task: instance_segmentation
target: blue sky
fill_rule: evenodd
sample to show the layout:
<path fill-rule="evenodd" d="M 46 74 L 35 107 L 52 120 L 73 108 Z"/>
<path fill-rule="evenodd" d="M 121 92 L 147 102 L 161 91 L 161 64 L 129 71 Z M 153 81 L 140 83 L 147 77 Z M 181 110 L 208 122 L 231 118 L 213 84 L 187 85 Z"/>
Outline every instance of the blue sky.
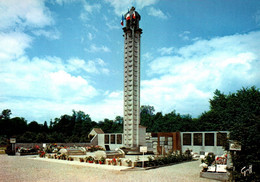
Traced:
<path fill-rule="evenodd" d="M 71 114 L 73 110 L 81 110 L 88 114 L 95 121 L 99 121 L 105 118 L 113 119 L 118 115 L 123 116 L 123 32 L 120 23 L 122 14 L 134 5 L 141 16 L 140 26 L 143 30 L 141 41 L 141 105 L 151 105 L 155 107 L 156 112 L 168 113 L 174 110 L 182 114 L 191 114 L 194 118 L 209 109 L 209 99 L 213 97 L 213 92 L 218 89 L 227 94 L 243 87 L 260 86 L 260 0 L 199 0 L 133 0 L 129 1 L 115 0 L 26 0 L 0 0 L 0 109 L 11 109 L 14 116 L 24 117 L 28 122 L 35 120 L 39 122 L 49 121 L 64 114 Z"/>

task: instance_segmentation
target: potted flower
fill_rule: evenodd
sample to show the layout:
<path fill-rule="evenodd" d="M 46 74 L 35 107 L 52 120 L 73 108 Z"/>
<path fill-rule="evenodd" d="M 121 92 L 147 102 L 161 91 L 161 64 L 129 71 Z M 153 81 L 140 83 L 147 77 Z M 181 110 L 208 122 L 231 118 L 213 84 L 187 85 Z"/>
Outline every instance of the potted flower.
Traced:
<path fill-rule="evenodd" d="M 112 160 L 112 164 L 115 165 L 117 164 L 116 159 L 114 157 Z"/>
<path fill-rule="evenodd" d="M 119 157 L 117 160 L 117 161 L 120 166 L 122 166 L 122 161 Z"/>
<path fill-rule="evenodd" d="M 125 161 L 127 164 L 129 168 L 132 164 L 132 163 L 131 159 L 126 159 Z"/>
<path fill-rule="evenodd" d="M 207 172 L 208 166 L 206 163 L 202 163 L 201 165 L 200 163 L 200 167 L 204 168 L 202 170 L 202 172 Z"/>
<path fill-rule="evenodd" d="M 104 164 L 105 162 L 105 158 L 102 156 L 99 161 L 99 164 Z"/>
<path fill-rule="evenodd" d="M 94 159 L 94 163 L 97 164 L 100 162 L 96 159 Z"/>
<path fill-rule="evenodd" d="M 94 159 L 92 156 L 88 156 L 86 159 L 86 162 L 93 163 Z"/>
<path fill-rule="evenodd" d="M 44 151 L 40 151 L 39 154 L 39 156 L 43 158 L 44 156 L 45 158 L 45 152 Z"/>
<path fill-rule="evenodd" d="M 67 155 L 64 153 L 60 155 L 60 159 L 65 160 L 67 159 Z"/>
<path fill-rule="evenodd" d="M 107 161 L 109 166 L 110 164 L 111 166 L 112 161 L 113 160 L 109 160 Z"/>
<path fill-rule="evenodd" d="M 69 162 L 70 161 L 71 161 L 75 160 L 71 157 L 68 157 Z"/>

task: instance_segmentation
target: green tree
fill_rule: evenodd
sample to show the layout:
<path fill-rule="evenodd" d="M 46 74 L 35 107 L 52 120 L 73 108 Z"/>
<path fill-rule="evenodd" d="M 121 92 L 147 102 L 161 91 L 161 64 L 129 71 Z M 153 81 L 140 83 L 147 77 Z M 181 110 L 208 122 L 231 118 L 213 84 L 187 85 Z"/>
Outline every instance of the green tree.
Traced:
<path fill-rule="evenodd" d="M 235 181 L 259 181 L 260 179 L 259 173 L 260 169 L 259 167 L 260 163 L 260 120 L 260 91 L 254 87 L 250 88 L 243 88 L 235 93 L 230 94 L 226 95 L 217 90 L 212 100 L 210 100 L 210 111 L 203 113 L 198 120 L 202 121 L 205 125 L 206 129 L 221 130 L 225 130 L 230 131 L 230 139 L 238 141 L 241 145 L 242 149 L 236 153 L 231 152 L 232 156 L 232 161 L 236 171 L 231 171 L 232 176 Z M 249 175 L 245 177 L 240 173 L 240 169 L 251 164 L 253 165 L 253 174 Z"/>
<path fill-rule="evenodd" d="M 2 111 L 2 114 L 0 118 L 7 120 L 11 118 L 10 117 L 12 113 L 10 109 L 6 109 Z"/>
<path fill-rule="evenodd" d="M 49 132 L 49 130 L 47 122 L 45 120 L 43 127 L 42 128 L 42 132 L 47 133 Z"/>
<path fill-rule="evenodd" d="M 144 106 L 141 106 L 140 111 L 140 124 L 147 127 L 147 132 L 151 132 L 153 130 L 154 120 L 154 118 L 153 120 L 155 110 L 153 106 L 146 105 L 142 105 Z"/>
<path fill-rule="evenodd" d="M 28 131 L 37 133 L 41 132 L 41 128 L 42 128 L 40 124 L 39 124 L 35 121 L 33 121 L 29 123 L 28 126 Z"/>

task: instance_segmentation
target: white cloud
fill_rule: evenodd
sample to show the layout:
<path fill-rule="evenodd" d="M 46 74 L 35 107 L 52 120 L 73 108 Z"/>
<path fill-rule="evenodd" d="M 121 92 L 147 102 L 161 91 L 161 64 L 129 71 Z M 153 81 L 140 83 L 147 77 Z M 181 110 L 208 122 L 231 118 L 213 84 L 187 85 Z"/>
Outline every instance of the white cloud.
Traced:
<path fill-rule="evenodd" d="M 35 58 L 31 60 L 25 57 L 21 57 L 21 58 L 15 61 L 9 61 L 1 64 L 4 66 L 5 70 L 2 71 L 0 75 L 5 79 L 0 80 L 1 90 L 1 97 L 22 97 L 30 99 L 36 98 L 40 98 L 48 100 L 57 101 L 63 100 L 72 102 L 80 100 L 86 100 L 96 95 L 96 91 L 94 87 L 89 84 L 86 80 L 79 76 L 74 76 L 65 71 L 64 67 L 58 58 L 49 58 L 43 59 Z"/>
<path fill-rule="evenodd" d="M 189 113 L 196 116 L 208 109 L 208 102 L 217 88 L 226 93 L 233 92 L 244 87 L 249 87 L 253 85 L 260 87 L 260 75 L 258 70 L 260 69 L 260 44 L 255 41 L 260 39 L 260 32 L 252 32 L 248 34 L 219 37 L 208 40 L 199 40 L 193 44 L 176 50 L 174 56 L 165 56 L 154 59 L 150 64 L 147 73 L 152 79 L 142 80 L 141 98 L 142 104 L 147 104 L 154 105 L 157 110 L 167 112 L 174 110 L 181 113 Z"/>
<path fill-rule="evenodd" d="M 106 22 L 106 26 L 111 30 L 120 29 L 120 25 L 119 27 L 118 24 L 114 21 L 112 22 Z"/>
<path fill-rule="evenodd" d="M 141 9 L 147 6 L 149 6 L 157 3 L 159 1 L 157 0 L 135 0 L 135 3 L 137 7 Z"/>
<path fill-rule="evenodd" d="M 101 100 L 99 103 L 88 105 L 86 107 L 87 112 L 91 113 L 91 116 L 97 121 L 101 121 L 105 118 L 112 119 L 116 117 L 117 116 L 122 116 L 123 114 L 123 93 L 122 91 L 118 91 L 110 92 L 108 91 L 104 100 Z"/>
<path fill-rule="evenodd" d="M 85 11 L 81 12 L 80 17 L 80 19 L 84 21 L 88 21 L 90 19 L 89 15 L 94 13 L 95 12 L 99 12 L 101 8 L 101 4 L 90 4 L 86 1 L 81 1 L 83 6 L 84 10 Z"/>
<path fill-rule="evenodd" d="M 82 102 L 67 102 L 65 98 L 62 102 L 50 100 L 43 99 L 38 97 L 32 99 L 26 98 L 22 100 L 15 97 L 11 97 L 7 99 L 3 99 L 1 96 L 2 101 L 0 104 L 0 108 L 8 108 L 12 110 L 13 116 L 25 117 L 29 121 L 35 120 L 39 122 L 43 122 L 45 120 L 49 121 L 49 119 L 53 119 L 62 115 L 67 114 L 71 114 L 73 109 L 77 111 L 79 110 L 83 111 L 87 114 L 89 114 L 93 121 L 102 121 L 106 118 L 112 119 L 119 115 L 122 116 L 123 114 L 123 95 L 121 91 L 116 91 L 111 93 L 108 91 L 112 97 L 107 96 L 103 99 L 100 99 L 99 102 L 91 103 L 85 100 Z M 68 95 L 72 97 L 77 93 Z M 87 95 L 90 93 L 86 92 L 83 94 Z"/>
<path fill-rule="evenodd" d="M 142 55 L 142 60 L 149 61 L 150 61 L 154 58 L 153 57 L 152 53 L 148 52 L 146 52 L 146 53 Z"/>
<path fill-rule="evenodd" d="M 77 1 L 79 0 L 55 0 L 56 3 L 60 5 L 67 4 L 68 3 L 72 3 Z"/>
<path fill-rule="evenodd" d="M 88 1 L 83 1 L 84 10 L 89 13 L 93 13 L 95 11 L 99 12 L 101 8 L 101 5 L 99 4 L 92 4 L 92 5 L 87 2 Z"/>
<path fill-rule="evenodd" d="M 106 64 L 103 60 L 99 58 L 92 60 L 85 61 L 81 59 L 77 58 L 72 58 L 67 61 L 68 63 L 69 64 L 65 64 L 66 69 L 70 72 L 78 72 L 79 70 L 83 70 L 88 73 L 100 74 L 100 73 L 104 74 L 108 74 L 109 72 L 109 71 L 106 67 L 105 68 Z"/>
<path fill-rule="evenodd" d="M 45 7 L 44 2 L 45 1 L 28 0 L 24 1 L 10 0 L 7 1 L 3 0 L 1 1 L 0 2 L 0 30 L 15 29 L 22 29 L 26 27 L 44 27 L 44 26 L 53 24 L 53 19 L 52 19 L 50 11 Z"/>
<path fill-rule="evenodd" d="M 128 8 L 130 9 L 133 6 L 137 7 L 137 11 L 143 9 L 144 7 L 152 5 L 157 3 L 159 1 L 157 0 L 136 0 L 133 2 L 129 1 L 115 0 L 106 0 L 104 1 L 108 3 L 114 8 L 114 12 L 118 15 L 121 16 L 121 15 L 126 13 Z"/>
<path fill-rule="evenodd" d="M 110 93 L 109 92 L 108 98 L 121 98 L 122 100 L 123 95 L 123 91 L 115 91 Z"/>
<path fill-rule="evenodd" d="M 179 38 L 180 37 L 184 40 L 186 41 L 189 40 L 189 36 L 190 32 L 188 31 L 184 31 L 183 33 L 179 34 Z"/>
<path fill-rule="evenodd" d="M 55 57 L 37 58 L 29 59 L 25 56 L 21 56 L 14 61 L 11 60 L 1 61 L 0 84 L 0 96 L 1 100 L 0 104 L 0 108 L 10 108 L 15 116 L 22 116 L 29 120 L 36 120 L 42 122 L 47 119 L 47 121 L 52 118 L 65 114 L 71 114 L 71 109 L 82 110 L 90 114 L 93 118 L 102 120 L 103 117 L 111 118 L 112 116 L 121 114 L 119 102 L 121 98 L 111 97 L 112 94 L 104 99 L 101 98 L 97 105 L 96 103 L 89 102 L 97 96 L 103 96 L 102 91 L 93 87 L 91 79 L 84 78 L 78 74 L 71 74 L 81 67 L 88 69 L 96 70 L 99 73 L 107 74 L 109 71 L 105 68 L 106 64 L 102 59 L 97 59 L 86 62 L 83 59 L 73 58 L 66 63 L 59 58 Z M 117 109 L 114 112 L 113 109 Z M 92 66 L 91 68 L 87 66 Z"/>
<path fill-rule="evenodd" d="M 103 18 L 105 22 L 105 25 L 111 30 L 120 29 L 120 26 L 119 21 L 117 17 L 111 18 L 110 16 L 108 19 L 108 17 L 104 15 Z"/>
<path fill-rule="evenodd" d="M 169 55 L 173 53 L 175 48 L 173 47 L 168 47 L 170 48 L 165 47 L 161 47 L 163 48 L 158 49 L 158 53 L 159 51 L 161 55 Z"/>
<path fill-rule="evenodd" d="M 31 46 L 32 38 L 26 34 L 20 32 L 16 32 L 2 33 L 0 31 L 0 62 L 3 61 L 5 61 L 11 59 L 17 58 L 24 54 L 25 49 L 30 47 Z"/>
<path fill-rule="evenodd" d="M 94 35 L 93 34 L 89 32 L 87 36 L 90 41 L 94 39 Z"/>
<path fill-rule="evenodd" d="M 49 39 L 54 40 L 59 39 L 60 37 L 60 33 L 57 29 L 48 31 L 46 30 L 41 29 L 39 30 L 31 31 L 37 36 L 44 36 Z"/>
<path fill-rule="evenodd" d="M 153 8 L 155 7 L 152 7 L 148 8 L 148 15 L 156 17 L 162 19 L 167 19 L 167 16 L 159 9 Z"/>
<path fill-rule="evenodd" d="M 92 53 L 99 52 L 111 52 L 111 51 L 108 47 L 104 46 L 103 45 L 99 47 L 94 44 L 92 44 L 89 49 L 84 49 L 88 52 L 94 52 Z"/>

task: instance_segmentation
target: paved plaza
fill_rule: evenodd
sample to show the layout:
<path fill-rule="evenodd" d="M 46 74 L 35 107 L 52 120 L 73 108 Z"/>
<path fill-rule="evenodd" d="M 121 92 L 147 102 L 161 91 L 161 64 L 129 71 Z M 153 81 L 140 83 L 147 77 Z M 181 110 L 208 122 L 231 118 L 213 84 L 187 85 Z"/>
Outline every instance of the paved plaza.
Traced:
<path fill-rule="evenodd" d="M 34 181 L 43 182 L 49 181 L 54 182 L 69 182 L 74 181 L 85 182 L 122 182 L 120 181 L 129 182 L 139 182 L 137 181 L 146 182 L 162 182 L 185 181 L 189 182 L 202 181 L 214 181 L 212 180 L 204 179 L 199 177 L 200 167 L 199 168 L 200 161 L 196 161 L 183 163 L 149 170 L 144 170 L 120 171 L 122 167 L 104 165 L 100 167 L 101 165 L 90 166 L 90 164 L 81 164 L 80 162 L 72 161 L 60 161 L 52 159 L 43 160 L 34 159 L 28 156 L 14 156 L 0 155 L 0 181 L 3 182 L 24 182 L 22 181 L 31 182 L 36 182 Z"/>

